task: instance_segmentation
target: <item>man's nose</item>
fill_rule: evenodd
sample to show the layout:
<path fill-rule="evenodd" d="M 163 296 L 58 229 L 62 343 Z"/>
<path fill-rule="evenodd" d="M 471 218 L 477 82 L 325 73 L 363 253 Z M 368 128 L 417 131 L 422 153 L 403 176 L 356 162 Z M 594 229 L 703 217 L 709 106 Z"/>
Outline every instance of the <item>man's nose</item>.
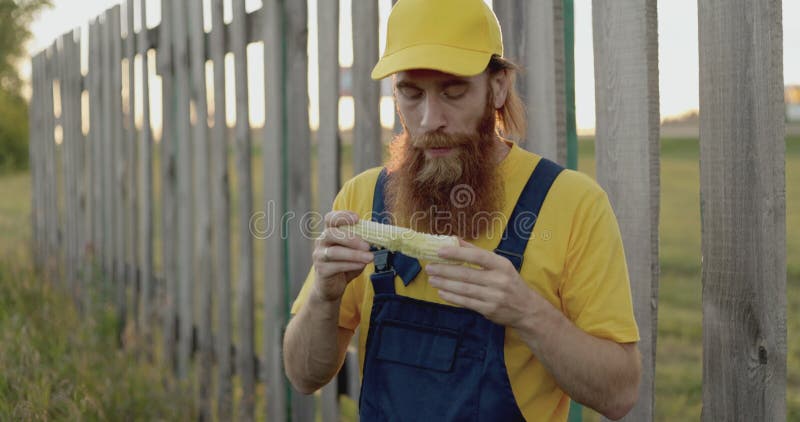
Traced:
<path fill-rule="evenodd" d="M 423 133 L 430 133 L 445 128 L 447 123 L 442 106 L 438 98 L 434 95 L 426 95 L 423 106 L 423 116 L 420 127 Z"/>

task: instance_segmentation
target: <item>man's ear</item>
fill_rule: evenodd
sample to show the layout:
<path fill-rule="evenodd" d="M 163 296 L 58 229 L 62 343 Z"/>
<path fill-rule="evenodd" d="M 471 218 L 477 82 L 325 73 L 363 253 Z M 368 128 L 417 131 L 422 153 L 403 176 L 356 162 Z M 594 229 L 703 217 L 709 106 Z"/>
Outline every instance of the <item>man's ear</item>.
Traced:
<path fill-rule="evenodd" d="M 492 90 L 495 109 L 500 109 L 505 103 L 509 89 L 510 80 L 506 69 L 502 69 L 489 76 L 489 86 Z"/>

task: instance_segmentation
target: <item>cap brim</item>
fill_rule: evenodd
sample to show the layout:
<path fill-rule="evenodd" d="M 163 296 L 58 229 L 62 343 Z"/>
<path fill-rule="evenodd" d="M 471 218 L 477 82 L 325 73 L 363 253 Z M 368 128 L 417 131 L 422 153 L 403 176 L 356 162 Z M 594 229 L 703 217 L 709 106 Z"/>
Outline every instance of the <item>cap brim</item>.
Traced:
<path fill-rule="evenodd" d="M 484 71 L 491 58 L 492 53 L 469 50 L 442 45 L 419 45 L 406 48 L 390 55 L 382 57 L 372 70 L 371 78 L 375 80 L 381 79 L 398 72 L 413 69 L 430 69 L 461 76 L 474 76 Z"/>

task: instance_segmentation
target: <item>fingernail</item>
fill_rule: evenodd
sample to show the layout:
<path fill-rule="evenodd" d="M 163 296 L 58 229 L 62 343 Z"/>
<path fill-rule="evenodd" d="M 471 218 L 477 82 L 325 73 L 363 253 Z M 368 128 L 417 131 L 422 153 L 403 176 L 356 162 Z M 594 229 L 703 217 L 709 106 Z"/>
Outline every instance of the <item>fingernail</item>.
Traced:
<path fill-rule="evenodd" d="M 428 280 L 431 285 L 438 285 L 440 281 L 440 279 L 439 278 L 434 276 L 430 276 Z"/>
<path fill-rule="evenodd" d="M 426 270 L 429 274 L 434 273 L 436 272 L 438 267 L 436 267 L 436 264 L 430 264 L 425 267 Z"/>
<path fill-rule="evenodd" d="M 365 261 L 370 262 L 373 260 L 373 254 L 369 253 L 366 253 L 362 255 L 362 256 Z"/>

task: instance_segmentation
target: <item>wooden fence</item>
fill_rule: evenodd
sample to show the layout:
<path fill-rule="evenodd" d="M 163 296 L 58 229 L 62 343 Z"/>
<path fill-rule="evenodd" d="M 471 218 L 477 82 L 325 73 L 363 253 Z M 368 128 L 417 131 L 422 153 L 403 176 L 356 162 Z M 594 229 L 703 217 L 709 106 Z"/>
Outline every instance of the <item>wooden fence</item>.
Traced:
<path fill-rule="evenodd" d="M 320 120 L 314 143 L 308 121 L 307 1 L 263 0 L 261 9 L 246 13 L 243 0 L 232 0 L 232 21 L 223 21 L 223 0 L 176 0 L 160 2 L 161 22 L 155 27 L 144 26 L 145 6 L 156 7 L 159 1 L 129 0 L 89 22 L 88 40 L 71 31 L 32 58 L 31 151 L 34 259 L 42 273 L 64 285 L 81 307 L 97 306 L 96 297 L 114 302 L 122 330 L 131 327 L 150 355 L 195 389 L 198 415 L 203 418 L 254 420 L 258 401 L 267 420 L 312 420 L 317 402 L 290 390 L 281 367 L 281 340 L 290 301 L 297 293 L 311 263 L 311 241 L 300 224 L 283 223 L 275 234 L 259 240 L 250 229 L 258 207 L 254 191 L 280 215 L 327 211 L 340 186 L 343 165 L 358 171 L 380 164 L 383 146 L 379 115 L 379 85 L 367 77 L 378 56 L 378 1 L 353 0 L 353 91 L 355 110 L 352 163 L 342 162 L 339 126 L 339 0 L 317 0 Z M 704 365 L 703 382 L 703 420 L 785 420 L 786 358 L 784 127 L 782 108 L 782 29 L 780 0 L 699 0 L 700 39 L 701 171 Z M 654 385 L 658 292 L 659 132 L 657 13 L 655 0 L 594 0 L 593 17 L 597 118 L 596 146 L 597 178 L 607 191 L 619 220 L 629 267 L 644 368 L 639 402 L 627 420 L 653 420 L 655 402 Z M 566 164 L 575 127 L 571 96 L 571 0 L 494 0 L 493 6 L 503 26 L 507 55 L 526 69 L 517 84 L 529 106 L 530 134 L 521 145 Z M 266 123 L 256 138 L 249 122 L 247 44 L 263 42 Z M 153 59 L 161 82 L 162 135 L 156 140 L 150 124 L 150 63 Z M 225 57 L 230 53 L 234 61 L 236 122 L 231 141 L 225 122 Z M 320 402 L 324 420 L 337 420 L 337 386 L 324 387 Z M 352 352 L 348 358 L 350 393 L 357 397 L 358 369 Z M 260 150 L 260 174 L 253 173 L 254 150 Z M 81 50 L 88 53 L 88 72 L 81 72 Z M 211 32 L 204 32 L 204 13 L 210 13 Z M 255 394 L 261 382 L 264 396 Z"/>

